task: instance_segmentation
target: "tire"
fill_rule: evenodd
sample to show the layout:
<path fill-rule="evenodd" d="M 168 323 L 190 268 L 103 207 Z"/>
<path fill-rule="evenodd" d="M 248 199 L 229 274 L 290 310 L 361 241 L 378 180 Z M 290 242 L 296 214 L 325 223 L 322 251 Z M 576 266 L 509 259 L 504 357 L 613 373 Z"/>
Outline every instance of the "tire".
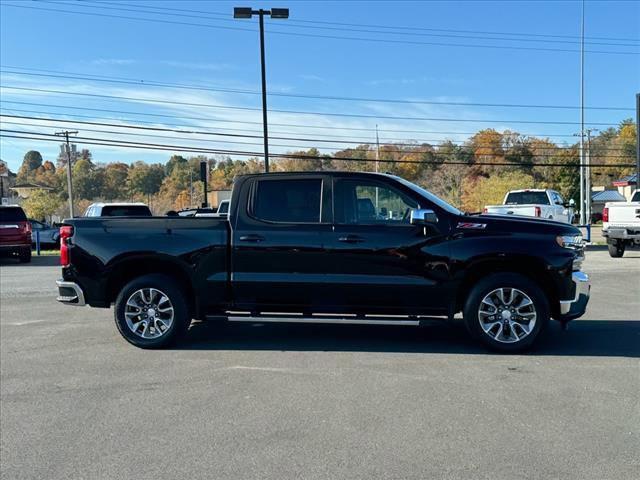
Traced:
<path fill-rule="evenodd" d="M 150 274 L 136 278 L 124 286 L 118 295 L 115 303 L 114 318 L 117 327 L 121 335 L 131 344 L 143 349 L 165 348 L 175 344 L 187 331 L 191 322 L 191 317 L 184 292 L 171 277 L 159 274 Z M 151 323 L 149 317 L 154 319 Z"/>
<path fill-rule="evenodd" d="M 625 251 L 625 245 L 622 243 L 612 244 L 614 243 L 608 243 L 608 247 L 609 255 L 613 258 L 619 258 L 623 256 Z"/>
<path fill-rule="evenodd" d="M 22 249 L 18 254 L 18 258 L 20 263 L 29 263 L 31 262 L 32 254 L 30 246 L 29 248 Z"/>
<path fill-rule="evenodd" d="M 501 273 L 488 276 L 479 281 L 471 290 L 465 303 L 463 312 L 464 322 L 470 334 L 492 350 L 503 353 L 513 353 L 525 351 L 531 347 L 549 322 L 550 317 L 548 300 L 540 287 L 527 277 L 513 273 Z M 501 289 L 504 302 L 499 301 Z"/>

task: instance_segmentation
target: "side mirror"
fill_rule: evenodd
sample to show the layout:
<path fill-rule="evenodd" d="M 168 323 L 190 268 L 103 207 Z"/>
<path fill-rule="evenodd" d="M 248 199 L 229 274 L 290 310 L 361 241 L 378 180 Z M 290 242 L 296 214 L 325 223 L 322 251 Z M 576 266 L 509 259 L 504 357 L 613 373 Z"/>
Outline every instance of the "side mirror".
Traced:
<path fill-rule="evenodd" d="M 421 225 L 434 224 L 438 223 L 438 218 L 434 211 L 429 209 L 411 209 L 410 216 L 410 223 L 413 225 Z"/>

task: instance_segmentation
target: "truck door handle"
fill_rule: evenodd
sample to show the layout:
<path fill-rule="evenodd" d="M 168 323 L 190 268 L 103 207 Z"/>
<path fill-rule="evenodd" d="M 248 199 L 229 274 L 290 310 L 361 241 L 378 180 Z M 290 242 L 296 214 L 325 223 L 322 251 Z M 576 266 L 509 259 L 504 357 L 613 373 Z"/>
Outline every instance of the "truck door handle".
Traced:
<path fill-rule="evenodd" d="M 240 242 L 241 241 L 252 242 L 260 242 L 265 240 L 265 237 L 264 237 L 260 235 L 253 234 L 249 234 L 251 235 L 244 235 L 239 237 Z"/>
<path fill-rule="evenodd" d="M 361 243 L 365 241 L 365 239 L 359 236 L 355 235 L 346 235 L 348 236 L 343 236 L 338 239 L 340 242 L 349 243 Z"/>

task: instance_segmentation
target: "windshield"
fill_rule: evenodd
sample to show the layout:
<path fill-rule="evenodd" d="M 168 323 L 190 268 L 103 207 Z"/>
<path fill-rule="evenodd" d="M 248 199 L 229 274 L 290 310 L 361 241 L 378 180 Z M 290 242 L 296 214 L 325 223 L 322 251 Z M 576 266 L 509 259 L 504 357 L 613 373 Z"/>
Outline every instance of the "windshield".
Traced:
<path fill-rule="evenodd" d="M 640 201 L 640 190 L 635 192 L 631 200 L 633 202 L 635 202 Z"/>
<path fill-rule="evenodd" d="M 463 212 L 452 206 L 446 202 L 425 189 L 403 179 L 403 178 L 394 176 L 394 178 L 404 185 L 408 187 L 412 190 L 428 200 L 429 202 L 433 203 L 442 209 L 452 214 L 457 215 L 463 215 Z"/>
<path fill-rule="evenodd" d="M 521 192 L 510 192 L 507 196 L 505 204 L 510 205 L 537 204 L 549 205 L 549 200 L 546 192 L 523 191 Z"/>

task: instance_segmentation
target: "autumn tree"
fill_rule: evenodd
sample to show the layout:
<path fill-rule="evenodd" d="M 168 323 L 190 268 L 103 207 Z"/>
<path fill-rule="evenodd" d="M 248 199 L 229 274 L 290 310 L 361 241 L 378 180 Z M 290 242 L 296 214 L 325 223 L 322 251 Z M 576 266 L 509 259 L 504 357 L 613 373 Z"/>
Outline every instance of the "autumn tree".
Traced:
<path fill-rule="evenodd" d="M 466 177 L 462 183 L 462 194 L 461 198 L 462 206 L 465 211 L 474 212 L 482 211 L 483 207 L 488 204 L 498 204 L 502 203 L 505 193 L 511 190 L 518 189 L 535 188 L 535 182 L 533 176 L 516 170 L 512 170 L 487 177 Z"/>

